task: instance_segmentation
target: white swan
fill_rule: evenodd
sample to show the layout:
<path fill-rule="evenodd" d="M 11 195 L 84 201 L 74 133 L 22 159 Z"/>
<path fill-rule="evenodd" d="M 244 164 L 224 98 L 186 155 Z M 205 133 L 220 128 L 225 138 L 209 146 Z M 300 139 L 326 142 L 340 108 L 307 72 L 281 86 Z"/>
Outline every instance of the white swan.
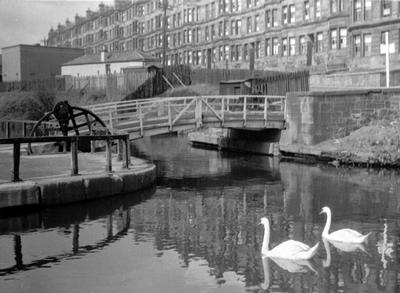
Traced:
<path fill-rule="evenodd" d="M 323 207 L 320 213 L 320 214 L 325 213 L 327 214 L 327 218 L 325 226 L 322 233 L 322 237 L 325 238 L 331 242 L 335 242 L 350 243 L 357 244 L 362 243 L 366 241 L 371 232 L 365 235 L 360 234 L 359 232 L 351 229 L 343 229 L 330 233 L 329 234 L 329 230 L 331 225 L 331 211 L 329 207 Z"/>
<path fill-rule="evenodd" d="M 293 260 L 302 260 L 311 259 L 316 253 L 318 249 L 319 243 L 311 248 L 307 245 L 299 241 L 289 240 L 282 243 L 270 250 L 269 249 L 270 229 L 269 220 L 265 217 L 261 218 L 261 222 L 264 226 L 264 236 L 262 246 L 262 252 L 261 250 L 262 255 L 272 258 L 277 258 Z"/>
<path fill-rule="evenodd" d="M 278 258 L 271 258 L 274 263 L 284 270 L 288 271 L 290 273 L 305 273 L 311 271 L 317 274 L 319 274 L 318 273 L 310 260 L 303 259 L 299 260 L 294 260 Z"/>

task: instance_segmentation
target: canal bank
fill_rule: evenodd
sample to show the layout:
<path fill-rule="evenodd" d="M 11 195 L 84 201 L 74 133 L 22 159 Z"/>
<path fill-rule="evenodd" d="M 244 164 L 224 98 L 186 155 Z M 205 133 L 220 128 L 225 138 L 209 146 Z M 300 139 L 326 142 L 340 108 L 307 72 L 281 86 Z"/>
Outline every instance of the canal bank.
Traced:
<path fill-rule="evenodd" d="M 24 181 L 14 182 L 9 181 L 12 165 L 12 157 L 6 153 L 0 153 L 0 158 L 2 165 L 0 172 L 0 208 L 32 207 L 56 205 L 82 201 L 126 193 L 130 193 L 153 185 L 156 180 L 156 169 L 154 164 L 139 158 L 131 158 L 129 169 L 123 168 L 121 163 L 116 156 L 112 158 L 113 172 L 105 172 L 105 155 L 97 153 L 79 153 L 79 175 L 70 176 L 70 154 L 54 154 L 30 156 L 21 156 L 21 177 Z"/>
<path fill-rule="evenodd" d="M 242 130 L 232 129 L 213 129 L 189 134 L 189 140 L 195 145 L 205 145 L 223 149 L 256 153 L 270 155 L 279 155 L 295 158 L 300 157 L 307 160 L 331 162 L 335 164 L 342 164 L 375 167 L 400 167 L 400 102 L 400 87 L 387 89 L 383 88 L 353 89 L 287 93 L 285 111 L 285 129 L 281 130 L 275 129 L 246 129 Z"/>

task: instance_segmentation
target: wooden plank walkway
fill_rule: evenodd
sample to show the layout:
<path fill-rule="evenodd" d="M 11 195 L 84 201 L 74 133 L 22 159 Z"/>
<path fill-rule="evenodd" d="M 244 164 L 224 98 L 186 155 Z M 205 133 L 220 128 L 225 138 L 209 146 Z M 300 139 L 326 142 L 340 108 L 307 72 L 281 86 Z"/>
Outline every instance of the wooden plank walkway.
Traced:
<path fill-rule="evenodd" d="M 124 101 L 89 106 L 88 109 L 92 111 L 108 124 L 110 129 L 128 132 L 131 139 L 177 131 L 197 129 L 203 127 L 215 127 L 261 129 L 285 129 L 285 96 L 246 95 L 236 96 L 224 96 L 208 96 L 165 98 L 156 98 L 140 100 Z"/>

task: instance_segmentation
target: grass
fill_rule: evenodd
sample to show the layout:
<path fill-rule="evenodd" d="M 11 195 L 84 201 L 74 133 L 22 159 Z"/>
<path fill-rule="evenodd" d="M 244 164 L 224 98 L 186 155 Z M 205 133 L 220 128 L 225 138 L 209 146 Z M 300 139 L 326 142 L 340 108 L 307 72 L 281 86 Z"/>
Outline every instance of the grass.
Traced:
<path fill-rule="evenodd" d="M 56 103 L 67 100 L 71 106 L 83 106 L 108 102 L 110 101 L 103 92 L 87 92 L 83 93 L 78 90 L 74 90 L 67 92 L 38 91 L 34 92 L 4 92 L 0 93 L 0 119 L 9 120 L 38 120 L 47 112 L 51 111 Z M 197 84 L 189 86 L 170 89 L 157 97 L 173 97 L 196 96 L 200 95 L 205 96 L 217 95 L 219 92 L 219 85 L 203 84 Z"/>
<path fill-rule="evenodd" d="M 98 92 L 90 92 L 83 94 L 77 90 L 76 91 L 64 92 L 43 91 L 27 92 L 4 92 L 0 93 L 0 119 L 9 120 L 38 120 L 47 112 L 51 111 L 56 103 L 67 100 L 71 106 L 82 106 L 108 102 L 104 93 Z"/>

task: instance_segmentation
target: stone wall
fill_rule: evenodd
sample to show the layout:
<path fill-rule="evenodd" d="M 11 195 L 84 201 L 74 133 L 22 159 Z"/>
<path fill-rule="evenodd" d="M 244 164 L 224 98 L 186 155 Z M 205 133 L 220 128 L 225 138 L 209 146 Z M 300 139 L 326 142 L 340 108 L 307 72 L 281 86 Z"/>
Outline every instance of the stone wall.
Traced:
<path fill-rule="evenodd" d="M 368 124 L 371 118 L 381 118 L 392 112 L 398 112 L 400 109 L 400 88 L 394 88 L 390 89 L 374 89 L 352 90 L 344 90 L 317 92 L 288 93 L 286 109 L 287 113 L 287 128 L 282 134 L 280 144 L 295 144 L 312 145 L 332 138 L 345 136 L 350 132 L 364 125 Z"/>

